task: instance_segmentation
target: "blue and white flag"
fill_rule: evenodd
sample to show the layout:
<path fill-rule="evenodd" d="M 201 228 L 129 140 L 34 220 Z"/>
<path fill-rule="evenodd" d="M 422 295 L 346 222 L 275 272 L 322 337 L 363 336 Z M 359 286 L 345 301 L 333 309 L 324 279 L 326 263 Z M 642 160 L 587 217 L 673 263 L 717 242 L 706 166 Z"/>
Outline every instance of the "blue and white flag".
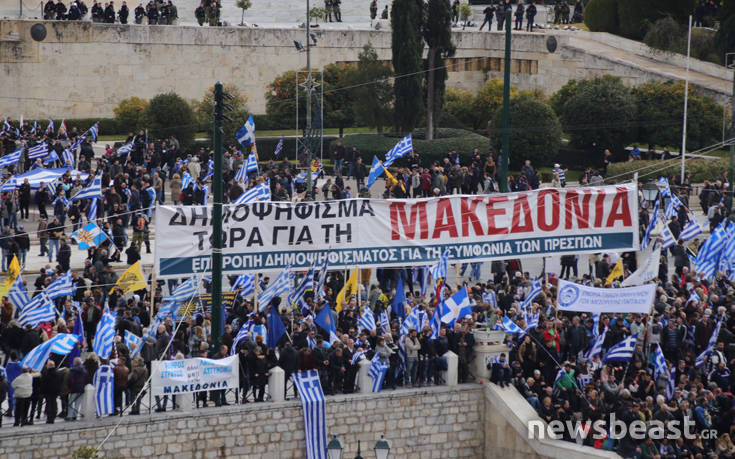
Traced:
<path fill-rule="evenodd" d="M 666 388 L 666 400 L 668 401 L 672 399 L 674 395 L 675 391 L 676 383 L 676 366 L 672 365 L 669 371 L 669 375 Z"/>
<path fill-rule="evenodd" d="M 524 330 L 522 329 L 514 322 L 508 317 L 504 316 L 502 320 L 502 324 L 500 324 L 495 328 L 502 330 L 507 334 L 515 335 L 519 335 L 524 334 Z"/>
<path fill-rule="evenodd" d="M 325 253 L 323 263 L 319 271 L 319 276 L 318 281 L 315 288 L 315 294 L 316 298 L 321 299 L 324 294 L 324 287 L 328 273 L 328 256 Z"/>
<path fill-rule="evenodd" d="M 41 143 L 28 149 L 28 155 L 29 159 L 34 159 L 43 158 L 47 156 L 49 151 L 48 144 L 45 142 L 41 142 Z"/>
<path fill-rule="evenodd" d="M 641 241 L 641 250 L 646 249 L 649 244 L 651 239 L 651 235 L 652 231 L 656 228 L 659 218 L 659 213 L 660 199 L 656 199 L 653 210 L 650 217 L 649 222 L 647 226 L 643 237 Z"/>
<path fill-rule="evenodd" d="M 92 181 L 89 185 L 80 191 L 74 196 L 70 199 L 73 201 L 85 199 L 91 199 L 98 198 L 102 197 L 102 183 L 101 185 L 102 175 L 98 174 Z"/>
<path fill-rule="evenodd" d="M 261 336 L 263 339 L 264 344 L 266 342 L 267 334 L 267 329 L 266 325 L 260 324 L 256 324 L 258 325 L 252 325 L 251 330 L 251 334 L 250 338 L 252 342 L 256 340 L 256 336 Z"/>
<path fill-rule="evenodd" d="M 21 273 L 20 275 L 19 273 L 8 292 L 8 296 L 10 300 L 16 307 L 21 312 L 30 301 L 26 290 L 24 284 Z"/>
<path fill-rule="evenodd" d="M 134 144 L 132 141 L 125 144 L 118 148 L 116 152 L 118 156 L 128 155 L 131 153 L 134 146 Z"/>
<path fill-rule="evenodd" d="M 248 174 L 252 172 L 258 173 L 258 165 L 257 156 L 255 152 L 256 151 L 251 151 L 247 158 L 246 165 L 245 169 Z"/>
<path fill-rule="evenodd" d="M 273 156 L 277 158 L 280 153 L 281 153 L 283 149 L 283 145 L 284 137 L 282 134 L 276 146 L 274 151 Z"/>
<path fill-rule="evenodd" d="M 380 360 L 380 355 L 376 352 L 371 362 L 371 366 L 368 372 L 368 376 L 372 377 L 372 392 L 380 392 L 382 388 L 386 373 L 389 367 L 389 361 L 384 362 Z"/>
<path fill-rule="evenodd" d="M 78 247 L 83 250 L 99 245 L 107 239 L 107 236 L 93 221 L 82 228 L 71 233 L 70 237 L 78 242 Z"/>
<path fill-rule="evenodd" d="M 592 346 L 586 355 L 586 359 L 590 360 L 597 355 L 600 355 L 602 352 L 602 347 L 605 340 L 608 328 L 606 326 L 603 333 L 598 336 L 595 340 Z"/>
<path fill-rule="evenodd" d="M 305 431 L 306 449 L 306 459 L 327 459 L 327 429 L 325 417 L 325 401 L 323 392 L 320 384 L 319 373 L 315 370 L 308 370 L 294 373 L 291 377 L 300 399 L 302 403 Z"/>
<path fill-rule="evenodd" d="M 50 352 L 55 354 L 62 355 L 67 355 L 71 352 L 75 345 L 79 340 L 79 336 L 74 334 L 68 333 L 66 334 L 60 334 L 55 336 L 53 344 L 51 347 Z"/>
<path fill-rule="evenodd" d="M 693 215 L 692 215 L 689 221 L 682 230 L 679 236 L 679 238 L 685 241 L 689 240 L 695 237 L 703 232 L 703 228 L 701 226 L 696 220 Z"/>
<path fill-rule="evenodd" d="M 24 148 L 21 148 L 0 158 L 0 167 L 7 167 L 14 164 L 18 162 L 20 158 Z"/>
<path fill-rule="evenodd" d="M 661 344 L 657 344 L 656 349 L 654 361 L 654 380 L 658 379 L 659 375 L 664 374 L 667 370 L 666 361 L 660 345 Z"/>
<path fill-rule="evenodd" d="M 39 324 L 45 322 L 51 322 L 56 319 L 57 311 L 53 303 L 44 290 L 24 306 L 20 315 L 18 318 L 18 322 L 23 326 L 30 325 L 31 327 L 35 327 Z"/>
<path fill-rule="evenodd" d="M 724 249 L 727 242 L 728 229 L 726 227 L 728 221 L 726 218 L 716 227 L 709 237 L 700 248 L 695 259 L 695 271 L 703 277 L 708 278 L 713 277 L 720 258 L 721 253 Z"/>
<path fill-rule="evenodd" d="M 723 318 L 722 316 L 718 321 L 714 330 L 712 334 L 709 339 L 707 346 L 697 357 L 695 361 L 695 367 L 699 368 L 703 365 L 708 357 L 712 352 L 715 348 L 716 343 L 718 338 Z"/>
<path fill-rule="evenodd" d="M 234 177 L 234 178 L 237 182 L 244 183 L 247 179 L 247 160 L 242 163 L 242 164 L 236 173 Z"/>
<path fill-rule="evenodd" d="M 64 165 L 69 167 L 70 168 L 74 168 L 75 163 L 74 159 L 74 155 L 72 151 L 69 149 L 65 149 L 62 153 L 62 157 Z"/>
<path fill-rule="evenodd" d="M 334 322 L 331 310 L 328 304 L 325 304 L 323 308 L 319 312 L 314 319 L 314 323 L 329 333 L 329 337 L 328 341 L 330 344 L 340 340 L 336 334 L 336 326 Z"/>
<path fill-rule="evenodd" d="M 677 215 L 679 207 L 683 205 L 683 204 L 674 194 L 670 194 L 670 198 L 665 207 L 664 214 L 667 218 L 671 218 Z"/>
<path fill-rule="evenodd" d="M 358 331 L 366 330 L 373 331 L 377 329 L 375 318 L 373 313 L 368 304 L 365 308 L 358 321 Z"/>
<path fill-rule="evenodd" d="M 239 342 L 246 339 L 252 332 L 253 324 L 252 320 L 248 320 L 247 322 L 242 325 L 238 331 L 238 333 L 233 341 L 232 349 L 230 351 L 230 355 L 234 355 L 236 351 Z"/>
<path fill-rule="evenodd" d="M 363 360 L 366 359 L 365 353 L 366 355 L 367 351 L 365 350 L 356 350 L 352 357 L 351 364 L 354 365 Z"/>
<path fill-rule="evenodd" d="M 294 304 L 299 307 L 302 311 L 308 308 L 305 295 L 308 291 L 313 291 L 314 287 L 314 265 L 312 265 L 296 289 L 289 293 L 288 300 L 289 298 L 289 304 Z"/>
<path fill-rule="evenodd" d="M 536 278 L 532 284 L 529 290 L 524 297 L 523 301 L 520 307 L 524 310 L 530 306 L 535 298 L 543 291 L 540 278 Z"/>
<path fill-rule="evenodd" d="M 208 161 L 208 170 L 203 180 L 206 181 L 206 180 L 214 175 L 214 162 L 212 158 L 211 157 Z"/>
<path fill-rule="evenodd" d="M 167 297 L 169 301 L 176 302 L 182 302 L 190 300 L 192 297 L 198 293 L 199 287 L 198 279 L 196 277 L 192 277 L 187 280 L 176 287 L 169 297 Z"/>
<path fill-rule="evenodd" d="M 618 361 L 616 362 L 626 361 L 632 358 L 636 343 L 637 335 L 634 334 L 614 345 L 612 345 L 603 359 L 603 364 L 612 361 Z"/>
<path fill-rule="evenodd" d="M 275 298 L 290 290 L 290 266 L 287 266 L 271 284 L 258 297 L 258 311 L 261 312 L 265 310 L 274 297 Z"/>
<path fill-rule="evenodd" d="M 72 272 L 70 268 L 65 274 L 60 276 L 50 284 L 44 291 L 51 300 L 64 296 L 68 296 L 73 294 L 75 289 L 72 280 Z"/>
<path fill-rule="evenodd" d="M 498 309 L 497 297 L 495 291 L 491 290 L 490 291 L 483 294 L 483 301 L 487 303 L 494 310 Z"/>
<path fill-rule="evenodd" d="M 96 413 L 99 418 L 105 415 L 113 414 L 115 410 L 114 401 L 114 374 L 112 366 L 108 365 L 101 365 L 94 375 L 93 384 L 95 391 L 95 401 Z"/>
<path fill-rule="evenodd" d="M 182 189 L 186 189 L 189 185 L 190 184 L 194 184 L 194 188 L 196 189 L 196 184 L 194 179 L 188 171 L 185 171 L 182 177 Z"/>
<path fill-rule="evenodd" d="M 412 145 L 412 139 L 410 134 L 409 134 L 396 144 L 390 151 L 386 153 L 386 158 L 384 164 L 385 167 L 390 167 L 394 161 L 404 156 L 409 153 L 413 150 Z"/>
<path fill-rule="evenodd" d="M 435 265 L 430 268 L 430 271 L 433 279 L 436 280 L 441 278 L 445 278 L 447 275 L 447 262 L 449 254 L 449 249 L 446 249 L 442 256 L 440 258 Z"/>
<path fill-rule="evenodd" d="M 143 342 L 143 338 L 136 335 L 128 330 L 125 330 L 125 335 L 124 340 L 125 344 L 130 351 L 130 357 L 133 358 L 139 354 L 142 348 Z"/>
<path fill-rule="evenodd" d="M 245 123 L 236 133 L 236 137 L 239 143 L 244 146 L 251 145 L 255 143 L 255 129 L 254 120 L 251 114 L 248 119 Z"/>
<path fill-rule="evenodd" d="M 472 308 L 466 288 L 462 287 L 458 292 L 448 299 L 444 300 L 444 314 L 441 318 L 442 322 L 448 324 L 449 327 L 453 327 L 456 321 L 461 319 L 467 315 L 472 315 Z"/>
<path fill-rule="evenodd" d="M 667 249 L 675 245 L 677 242 L 669 228 L 668 225 L 664 225 L 664 228 L 661 233 L 662 241 L 661 245 L 663 249 Z"/>
<path fill-rule="evenodd" d="M 94 222 L 97 218 L 97 204 L 98 198 L 94 198 L 89 201 L 91 202 L 90 203 L 88 209 L 87 218 L 89 222 Z M 110 239 L 111 243 L 113 243 L 112 239 Z"/>
<path fill-rule="evenodd" d="M 382 162 L 374 155 L 373 161 L 371 167 L 369 171 L 367 183 L 367 188 L 371 187 L 383 173 L 385 169 Z"/>
<path fill-rule="evenodd" d="M 98 123 L 95 123 L 88 131 L 92 141 L 96 142 L 98 138 L 99 128 Z"/>
<path fill-rule="evenodd" d="M 236 280 L 232 287 L 232 290 L 236 290 L 239 286 L 241 288 L 240 295 L 244 298 L 255 293 L 255 283 L 253 274 L 241 274 Z"/>
<path fill-rule="evenodd" d="M 30 351 L 26 355 L 20 363 L 22 368 L 29 368 L 37 372 L 41 371 L 49 357 L 52 350 L 58 342 L 63 342 L 66 338 L 66 334 L 59 334 L 40 344 L 35 347 Z"/>
<path fill-rule="evenodd" d="M 271 201 L 271 195 L 270 184 L 269 179 L 263 183 L 255 186 L 249 189 L 240 195 L 232 204 L 242 204 L 259 201 Z"/>
<path fill-rule="evenodd" d="M 384 335 L 388 334 L 391 332 L 390 328 L 390 324 L 388 316 L 388 311 L 385 309 L 383 309 L 380 314 L 378 320 L 380 324 L 382 333 Z"/>
<path fill-rule="evenodd" d="M 599 335 L 599 326 L 601 315 L 599 312 L 596 312 L 592 314 L 593 322 L 593 327 L 592 331 L 593 337 L 597 338 Z"/>
<path fill-rule="evenodd" d="M 54 120 L 50 118 L 49 123 L 45 131 L 47 133 L 53 134 L 55 131 L 55 129 Z"/>
<path fill-rule="evenodd" d="M 108 359 L 112 351 L 114 342 L 115 330 L 115 318 L 107 309 L 106 310 L 97 326 L 93 342 L 93 352 L 98 355 L 102 359 Z"/>

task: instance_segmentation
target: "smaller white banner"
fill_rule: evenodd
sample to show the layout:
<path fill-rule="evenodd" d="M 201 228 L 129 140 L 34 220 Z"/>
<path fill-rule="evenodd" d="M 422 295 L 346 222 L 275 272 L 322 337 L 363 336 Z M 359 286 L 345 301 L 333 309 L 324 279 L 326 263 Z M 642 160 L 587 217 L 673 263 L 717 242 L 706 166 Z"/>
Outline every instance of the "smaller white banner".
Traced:
<path fill-rule="evenodd" d="M 152 377 L 151 382 L 153 395 L 173 395 L 185 393 L 192 393 L 201 391 L 238 388 L 239 384 L 238 355 L 216 360 L 204 358 L 195 358 L 179 360 L 152 361 Z"/>
<path fill-rule="evenodd" d="M 647 284 L 635 287 L 613 288 L 598 288 L 581 285 L 559 279 L 558 302 L 559 311 L 571 311 L 597 313 L 638 313 L 645 314 L 649 313 L 652 306 L 656 288 L 656 284 Z"/>
<path fill-rule="evenodd" d="M 643 255 L 646 256 L 644 262 L 636 271 L 626 278 L 625 278 L 621 284 L 622 287 L 628 287 L 642 284 L 657 277 L 659 272 L 661 251 L 661 245 L 657 243 L 654 250 L 647 254 L 644 251 Z"/>

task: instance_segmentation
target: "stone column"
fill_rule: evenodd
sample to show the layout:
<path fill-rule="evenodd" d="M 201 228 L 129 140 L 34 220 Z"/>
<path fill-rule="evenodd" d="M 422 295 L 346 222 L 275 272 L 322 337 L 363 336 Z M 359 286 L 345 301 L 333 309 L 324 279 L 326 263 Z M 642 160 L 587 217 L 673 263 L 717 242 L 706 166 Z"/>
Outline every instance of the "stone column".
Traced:
<path fill-rule="evenodd" d="M 496 356 L 503 352 L 507 353 L 508 347 L 502 343 L 505 335 L 503 331 L 492 330 L 478 327 L 474 332 L 476 343 L 474 349 L 475 356 L 470 365 L 470 370 L 477 380 L 489 381 L 490 376 L 490 372 L 487 368 L 487 364 Z"/>
<path fill-rule="evenodd" d="M 372 378 L 368 374 L 371 365 L 371 361 L 367 359 L 364 359 L 359 362 L 358 381 L 360 392 L 364 394 L 372 392 Z"/>
<path fill-rule="evenodd" d="M 273 402 L 279 402 L 284 401 L 285 387 L 285 374 L 284 370 L 277 366 L 270 370 L 270 375 L 268 379 L 268 391 Z"/>
<path fill-rule="evenodd" d="M 447 386 L 458 386 L 458 356 L 454 353 L 452 351 L 448 351 L 442 356 L 447 359 L 447 371 L 443 372 L 442 376 Z"/>
<path fill-rule="evenodd" d="M 96 420 L 95 394 L 95 390 L 93 385 L 89 384 L 85 386 L 80 411 L 82 415 L 84 420 L 88 422 Z"/>

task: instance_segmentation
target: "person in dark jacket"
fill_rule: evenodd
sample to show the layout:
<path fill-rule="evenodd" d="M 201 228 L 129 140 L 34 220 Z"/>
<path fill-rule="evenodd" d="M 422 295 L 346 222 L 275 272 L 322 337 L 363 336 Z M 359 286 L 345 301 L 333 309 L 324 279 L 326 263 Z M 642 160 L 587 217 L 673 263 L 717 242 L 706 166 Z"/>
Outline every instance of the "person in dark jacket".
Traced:
<path fill-rule="evenodd" d="M 69 371 L 69 380 L 68 384 L 70 396 L 69 403 L 69 407 L 67 413 L 66 421 L 75 421 L 80 413 L 81 404 L 85 387 L 89 381 L 87 372 L 82 363 L 82 359 L 78 357 L 73 361 L 73 366 Z"/>
<path fill-rule="evenodd" d="M 142 3 L 136 7 L 134 11 L 135 23 L 138 24 L 142 24 L 142 21 L 145 16 L 146 18 L 146 13 L 145 9 L 142 5 Z"/>
<path fill-rule="evenodd" d="M 523 26 L 524 6 L 522 2 L 519 2 L 516 9 L 514 14 L 515 18 L 515 25 L 514 30 L 522 30 Z"/>
<path fill-rule="evenodd" d="M 527 21 L 526 30 L 532 32 L 533 32 L 535 16 L 537 13 L 537 9 L 534 1 L 532 1 L 530 5 L 526 9 L 526 15 Z"/>
<path fill-rule="evenodd" d="M 285 342 L 280 352 L 278 366 L 284 370 L 286 382 L 290 380 L 291 375 L 299 369 L 299 357 L 298 353 L 291 344 L 290 342 Z M 284 387 L 284 396 L 287 400 L 287 384 Z M 295 385 L 293 388 L 295 398 L 297 395 L 297 391 Z"/>
<path fill-rule="evenodd" d="M 58 0 L 57 4 L 56 5 L 56 20 L 62 20 L 66 19 L 66 17 L 67 9 L 62 0 Z"/>
<path fill-rule="evenodd" d="M 260 348 L 256 348 L 255 352 L 256 358 L 253 364 L 253 368 L 251 369 L 252 375 L 252 380 L 254 389 L 255 399 L 256 402 L 264 402 L 264 390 L 269 373 L 265 357 Z"/>
<path fill-rule="evenodd" d="M 57 256 L 57 260 L 63 272 L 70 270 L 70 265 L 71 249 L 65 238 L 61 238 L 59 252 Z"/>
<path fill-rule="evenodd" d="M 104 22 L 107 23 L 114 23 L 115 21 L 115 17 L 114 2 L 111 1 L 104 11 Z"/>
<path fill-rule="evenodd" d="M 129 14 L 129 10 L 127 6 L 125 1 L 123 1 L 120 9 L 118 12 L 118 16 L 121 24 L 127 24 L 127 22 Z"/>
<path fill-rule="evenodd" d="M 130 397 L 133 402 L 133 406 L 130 413 L 132 415 L 138 415 L 140 412 L 140 405 L 142 396 L 141 393 L 144 389 L 148 376 L 148 372 L 142 357 L 139 355 L 132 359 L 132 369 L 128 376 L 128 387 L 130 391 Z"/>
<path fill-rule="evenodd" d="M 43 17 L 45 20 L 54 20 L 56 16 L 56 4 L 52 1 L 54 0 L 50 0 L 45 3 L 45 5 L 43 9 L 44 14 Z"/>
<path fill-rule="evenodd" d="M 56 366 L 53 360 L 49 360 L 41 374 L 40 381 L 40 392 L 44 399 L 45 399 L 46 409 L 47 424 L 53 424 L 58 413 L 57 399 L 59 395 L 59 389 L 61 382 L 58 374 L 57 373 Z"/>

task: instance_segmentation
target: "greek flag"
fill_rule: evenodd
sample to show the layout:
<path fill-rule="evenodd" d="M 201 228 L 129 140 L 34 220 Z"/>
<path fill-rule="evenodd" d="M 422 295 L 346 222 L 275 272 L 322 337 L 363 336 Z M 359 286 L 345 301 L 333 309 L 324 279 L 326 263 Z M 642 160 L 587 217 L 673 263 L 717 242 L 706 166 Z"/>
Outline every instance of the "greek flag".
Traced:
<path fill-rule="evenodd" d="M 666 400 L 668 401 L 674 396 L 676 384 L 676 368 L 673 364 L 669 372 L 669 377 L 667 382 L 666 391 Z"/>
<path fill-rule="evenodd" d="M 248 320 L 246 323 L 241 326 L 233 342 L 232 348 L 230 351 L 230 355 L 234 355 L 236 351 L 239 342 L 246 338 L 252 331 L 253 325 L 252 320 Z"/>
<path fill-rule="evenodd" d="M 389 367 L 389 362 L 385 362 L 381 361 L 379 354 L 376 352 L 371 362 L 371 366 L 368 372 L 368 376 L 372 377 L 372 392 L 381 392 L 382 387 L 387 370 Z"/>
<path fill-rule="evenodd" d="M 592 314 L 593 320 L 593 328 L 592 332 L 594 337 L 597 338 L 599 335 L 599 325 L 600 317 L 601 317 L 600 313 L 594 313 Z"/>
<path fill-rule="evenodd" d="M 309 336 L 307 336 L 307 342 L 309 349 L 314 349 L 316 346 L 316 340 L 313 338 Z"/>
<path fill-rule="evenodd" d="M 687 224 L 683 229 L 679 237 L 681 239 L 685 241 L 693 238 L 703 232 L 701 225 L 691 216 L 690 220 Z"/>
<path fill-rule="evenodd" d="M 685 304 L 686 305 L 691 302 L 694 301 L 696 301 L 698 304 L 701 300 L 699 296 L 693 288 Z"/>
<path fill-rule="evenodd" d="M 641 242 L 641 250 L 645 249 L 649 245 L 652 231 L 656 228 L 659 218 L 659 214 L 660 198 L 656 199 L 652 213 L 650 217 L 649 223 L 644 234 L 643 238 Z"/>
<path fill-rule="evenodd" d="M 586 356 L 587 359 L 590 360 L 596 355 L 600 355 L 602 351 L 602 347 L 605 340 L 607 331 L 607 327 L 605 327 L 603 333 L 597 337 L 591 348 L 588 352 Z"/>
<path fill-rule="evenodd" d="M 214 175 L 214 163 L 213 159 L 210 158 L 208 161 L 208 170 L 203 180 L 206 181 L 206 180 Z"/>
<path fill-rule="evenodd" d="M 182 177 L 182 189 L 186 189 L 190 183 L 194 183 L 195 188 L 196 184 L 194 180 L 188 171 L 184 173 Z"/>
<path fill-rule="evenodd" d="M 51 347 L 50 352 L 56 354 L 63 355 L 67 355 L 71 352 L 75 345 L 79 340 L 79 336 L 75 334 L 67 333 L 69 334 L 60 334 L 55 336 L 53 345 Z"/>
<path fill-rule="evenodd" d="M 540 312 L 537 311 L 533 316 L 524 312 L 524 319 L 526 323 L 526 328 L 524 329 L 524 333 L 531 329 L 538 327 Z"/>
<path fill-rule="evenodd" d="M 388 312 L 385 308 L 380 314 L 378 320 L 380 324 L 383 335 L 389 334 L 391 330 L 390 329 L 390 324 L 388 316 Z"/>
<path fill-rule="evenodd" d="M 414 307 L 410 312 L 404 321 L 402 322 L 400 332 L 402 336 L 408 335 L 409 331 L 412 329 L 419 331 L 421 330 L 417 313 L 418 313 L 418 307 Z"/>
<path fill-rule="evenodd" d="M 661 235 L 663 239 L 662 244 L 662 249 L 667 249 L 672 246 L 676 244 L 676 241 L 668 226 L 669 225 L 665 225 Z"/>
<path fill-rule="evenodd" d="M 247 161 L 244 161 L 238 170 L 235 175 L 235 180 L 241 183 L 245 182 L 247 178 Z"/>
<path fill-rule="evenodd" d="M 11 301 L 21 313 L 24 308 L 30 301 L 23 282 L 21 274 L 18 274 L 11 287 L 8 292 L 8 296 Z"/>
<path fill-rule="evenodd" d="M 483 301 L 489 304 L 493 309 L 494 310 L 498 308 L 497 297 L 495 291 L 491 290 L 488 292 L 483 294 Z"/>
<path fill-rule="evenodd" d="M 64 164 L 65 165 L 71 168 L 73 168 L 75 163 L 74 160 L 74 156 L 73 152 L 69 149 L 65 149 L 62 153 L 62 156 Z"/>
<path fill-rule="evenodd" d="M 20 158 L 23 151 L 23 147 L 13 152 L 8 154 L 0 158 L 0 167 L 7 167 L 14 164 L 18 162 Z"/>
<path fill-rule="evenodd" d="M 194 295 L 198 293 L 198 280 L 195 276 L 187 280 L 176 287 L 169 297 L 167 297 L 168 300 L 174 302 L 182 302 L 191 299 Z"/>
<path fill-rule="evenodd" d="M 28 149 L 28 157 L 31 159 L 36 159 L 46 157 L 48 154 L 48 145 L 45 141 L 39 144 Z"/>
<path fill-rule="evenodd" d="M 72 295 L 74 291 L 74 287 L 72 281 L 72 273 L 71 268 L 69 271 L 52 282 L 45 290 L 45 292 L 51 300 L 64 296 Z"/>
<path fill-rule="evenodd" d="M 654 363 L 654 380 L 658 379 L 659 375 L 664 374 L 667 369 L 665 358 L 660 345 L 657 345 L 655 354 Z"/>
<path fill-rule="evenodd" d="M 102 359 L 109 359 L 113 347 L 115 332 L 115 317 L 112 315 L 107 308 L 97 326 L 93 342 L 93 352 L 98 355 Z"/>
<path fill-rule="evenodd" d="M 138 355 L 141 350 L 143 342 L 143 339 L 128 330 L 125 330 L 125 345 L 129 348 L 130 352 L 130 357 L 132 358 Z"/>
<path fill-rule="evenodd" d="M 504 316 L 502 322 L 502 324 L 498 325 L 495 329 L 501 329 L 507 334 L 515 335 L 516 334 L 520 335 L 524 333 L 523 329 L 522 329 L 509 318 L 510 317 Z"/>
<path fill-rule="evenodd" d="M 430 269 L 432 277 L 435 280 L 447 277 L 447 261 L 449 254 L 449 249 L 446 249 L 441 257 L 434 266 L 433 265 Z"/>
<path fill-rule="evenodd" d="M 133 142 L 128 142 L 117 149 L 117 154 L 118 156 L 129 155 L 132 151 L 134 144 Z"/>
<path fill-rule="evenodd" d="M 672 193 L 668 202 L 666 206 L 664 211 L 664 215 L 668 218 L 672 218 L 672 217 L 677 215 L 679 207 L 683 205 L 681 201 Z"/>
<path fill-rule="evenodd" d="M 665 177 L 661 177 L 657 180 L 656 185 L 660 191 L 661 196 L 666 197 L 671 195 L 670 188 L 668 181 Z"/>
<path fill-rule="evenodd" d="M 258 171 L 258 166 L 257 157 L 255 151 L 251 151 L 251 153 L 249 154 L 247 159 L 245 168 L 247 173 L 255 172 L 256 174 Z"/>
<path fill-rule="evenodd" d="M 697 357 L 695 361 L 695 367 L 700 368 L 714 349 L 718 338 L 720 329 L 722 322 L 723 316 L 718 321 L 716 326 L 708 342 L 707 346 Z"/>
<path fill-rule="evenodd" d="M 369 171 L 367 183 L 367 188 L 370 188 L 385 170 L 383 164 L 375 155 L 373 161 L 371 167 Z"/>
<path fill-rule="evenodd" d="M 315 292 L 315 296 L 321 299 L 324 292 L 324 287 L 326 280 L 327 276 L 328 264 L 328 255 L 324 255 L 324 261 L 322 266 L 319 271 L 319 276 L 318 281 L 316 285 Z"/>
<path fill-rule="evenodd" d="M 90 200 L 87 217 L 89 222 L 96 220 L 97 216 L 97 198 L 94 198 Z M 110 239 L 111 241 L 112 243 L 112 239 Z"/>
<path fill-rule="evenodd" d="M 255 129 L 254 120 L 251 114 L 248 119 L 245 123 L 236 133 L 236 137 L 239 143 L 244 146 L 251 145 L 255 143 Z"/>
<path fill-rule="evenodd" d="M 59 334 L 33 348 L 23 359 L 20 364 L 22 368 L 29 368 L 39 373 L 43 368 L 52 350 L 58 342 L 63 342 L 66 338 L 67 334 Z"/>
<path fill-rule="evenodd" d="M 91 199 L 98 198 L 102 196 L 102 188 L 101 183 L 102 175 L 98 174 L 92 181 L 88 186 L 83 189 L 70 199 L 73 201 L 84 199 Z"/>
<path fill-rule="evenodd" d="M 325 412 L 325 401 L 323 392 L 320 384 L 319 375 L 316 369 L 294 373 L 291 377 L 302 404 L 305 428 L 306 454 L 306 459 L 327 459 L 327 454 L 326 446 L 327 442 Z"/>
<path fill-rule="evenodd" d="M 727 230 L 725 226 L 728 221 L 726 218 L 717 226 L 710 236 L 701 247 L 696 257 L 695 271 L 705 278 L 713 277 L 715 269 L 721 253 L 726 243 Z"/>
<path fill-rule="evenodd" d="M 289 304 L 294 304 L 303 310 L 308 308 L 305 296 L 306 292 L 313 291 L 314 285 L 314 265 L 312 265 L 296 289 L 289 293 Z"/>
<path fill-rule="evenodd" d="M 93 384 L 95 391 L 95 401 L 96 413 L 98 417 L 114 413 L 115 409 L 114 404 L 114 374 L 112 366 L 108 365 L 101 365 L 94 375 Z"/>
<path fill-rule="evenodd" d="M 234 201 L 233 204 L 242 204 L 259 201 L 271 201 L 271 195 L 269 179 L 263 183 L 255 186 L 247 190 Z"/>
<path fill-rule="evenodd" d="M 404 156 L 412 151 L 412 139 L 410 134 L 409 134 L 396 144 L 390 151 L 386 153 L 386 158 L 384 164 L 385 167 L 390 167 L 394 161 Z"/>
<path fill-rule="evenodd" d="M 51 148 L 48 155 L 43 161 L 44 164 L 52 163 L 52 162 L 60 160 L 55 150 Z"/>
<path fill-rule="evenodd" d="M 534 281 L 530 289 L 524 297 L 524 299 L 520 307 L 524 310 L 531 305 L 533 301 L 542 291 L 542 286 L 539 278 L 534 280 Z"/>
<path fill-rule="evenodd" d="M 351 362 L 352 365 L 356 365 L 359 361 L 366 359 L 365 355 L 367 351 L 363 350 L 358 350 L 353 354 Z"/>
<path fill-rule="evenodd" d="M 624 339 L 610 348 L 603 359 L 603 364 L 612 361 L 627 361 L 632 357 L 636 343 L 637 335 L 634 334 L 629 337 Z"/>
<path fill-rule="evenodd" d="M 251 340 L 254 341 L 256 336 L 261 336 L 263 339 L 264 344 L 266 342 L 267 334 L 267 330 L 266 326 L 262 324 L 257 324 L 259 325 L 254 325 L 252 326 L 251 335 Z"/>
<path fill-rule="evenodd" d="M 282 152 L 283 148 L 283 143 L 284 139 L 283 135 L 282 135 L 279 140 L 274 151 L 273 156 L 276 157 Z"/>
<path fill-rule="evenodd" d="M 271 301 L 274 298 L 281 295 L 289 290 L 290 286 L 289 280 L 290 278 L 290 266 L 287 266 L 279 275 L 268 287 L 268 288 L 258 296 L 258 308 L 259 312 L 264 311 Z"/>
<path fill-rule="evenodd" d="M 96 142 L 98 138 L 99 129 L 97 121 L 89 130 L 89 135 L 90 135 L 93 142 Z"/>
<path fill-rule="evenodd" d="M 57 311 L 53 303 L 45 291 L 43 291 L 22 308 L 22 312 L 17 321 L 23 326 L 30 325 L 32 328 L 43 322 L 51 322 L 56 319 Z"/>
<path fill-rule="evenodd" d="M 55 127 L 53 119 L 50 119 L 47 127 L 45 132 L 53 134 L 54 130 L 55 132 Z"/>
<path fill-rule="evenodd" d="M 466 288 L 461 288 L 458 292 L 448 299 L 444 301 L 444 313 L 441 318 L 442 322 L 448 324 L 449 327 L 453 327 L 457 319 L 460 320 L 465 316 L 472 313 L 472 308 Z"/>
<path fill-rule="evenodd" d="M 177 161 L 173 169 L 173 172 L 176 172 L 180 170 L 181 168 L 182 167 L 187 165 L 189 161 L 189 159 L 188 158 L 181 160 L 181 159 Z"/>
<path fill-rule="evenodd" d="M 243 274 L 239 275 L 232 287 L 233 291 L 239 287 L 241 288 L 240 294 L 243 298 L 247 296 L 255 293 L 255 289 L 254 274 Z"/>

